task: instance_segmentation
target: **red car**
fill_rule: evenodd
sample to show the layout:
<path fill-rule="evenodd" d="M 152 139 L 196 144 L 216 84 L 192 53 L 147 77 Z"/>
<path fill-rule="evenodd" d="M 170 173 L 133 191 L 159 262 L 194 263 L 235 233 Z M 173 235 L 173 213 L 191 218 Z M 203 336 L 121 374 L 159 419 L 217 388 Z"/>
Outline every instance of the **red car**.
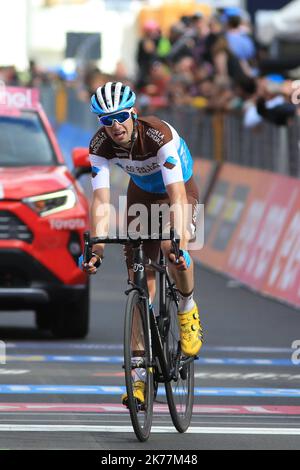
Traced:
<path fill-rule="evenodd" d="M 79 268 L 77 262 L 83 248 L 83 233 L 88 227 L 88 204 L 82 188 L 68 169 L 66 165 L 48 120 L 39 102 L 38 91 L 32 89 L 0 87 L 0 301 L 2 310 L 36 310 L 36 323 L 39 328 L 50 329 L 55 337 L 82 338 L 87 334 L 89 319 L 89 282 L 87 276 Z M 76 150 L 73 155 L 76 175 L 80 176 L 80 168 L 76 161 Z"/>

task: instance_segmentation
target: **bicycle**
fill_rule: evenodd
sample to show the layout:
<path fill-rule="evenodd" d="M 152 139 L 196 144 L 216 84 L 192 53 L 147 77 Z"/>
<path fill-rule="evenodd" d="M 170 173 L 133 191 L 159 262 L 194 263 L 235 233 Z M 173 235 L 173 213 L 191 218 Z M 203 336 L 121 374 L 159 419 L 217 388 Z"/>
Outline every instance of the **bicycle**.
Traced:
<path fill-rule="evenodd" d="M 194 400 L 194 361 L 198 356 L 184 357 L 181 352 L 179 327 L 177 322 L 178 302 L 178 294 L 175 286 L 169 276 L 164 256 L 161 250 L 158 263 L 146 257 L 143 248 L 143 242 L 150 238 L 131 239 L 91 237 L 88 231 L 84 235 L 84 262 L 88 262 L 91 257 L 92 246 L 99 243 L 112 244 L 118 244 L 131 243 L 133 248 L 133 265 L 134 277 L 133 281 L 127 280 L 132 287 L 126 291 L 127 301 L 125 314 L 124 335 L 124 364 L 126 388 L 128 397 L 127 406 L 129 410 L 133 429 L 139 441 L 144 442 L 149 438 L 151 430 L 153 413 L 153 403 L 158 391 L 158 383 L 164 383 L 170 414 L 174 425 L 178 432 L 183 433 L 188 429 L 191 420 Z M 154 269 L 159 275 L 159 309 L 157 318 L 149 304 L 149 296 L 146 275 L 146 268 Z M 133 396 L 133 371 L 138 368 L 145 369 L 145 403 L 141 406 Z M 175 232 L 171 231 L 170 237 L 172 248 L 178 262 L 180 254 L 179 247 L 179 239 L 174 236 Z M 160 234 L 155 240 L 167 239 Z M 140 357 L 139 361 L 132 360 L 136 357 Z"/>

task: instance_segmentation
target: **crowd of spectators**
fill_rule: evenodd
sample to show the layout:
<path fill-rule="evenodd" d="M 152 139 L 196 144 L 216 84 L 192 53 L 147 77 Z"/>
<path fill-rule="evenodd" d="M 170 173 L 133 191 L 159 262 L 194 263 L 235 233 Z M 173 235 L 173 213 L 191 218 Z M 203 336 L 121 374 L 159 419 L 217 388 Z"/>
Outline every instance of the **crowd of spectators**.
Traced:
<path fill-rule="evenodd" d="M 243 112 L 245 127 L 254 128 L 258 126 L 265 120 L 277 125 L 288 125 L 299 112 L 299 107 L 290 97 L 295 96 L 294 81 L 290 79 L 288 70 L 276 71 L 268 69 L 263 64 L 268 51 L 256 41 L 250 17 L 247 12 L 234 8 L 218 11 L 209 18 L 200 13 L 190 16 L 184 16 L 176 23 L 172 25 L 168 34 L 162 34 L 159 24 L 154 19 L 144 22 L 142 34 L 138 42 L 136 54 L 137 72 L 135 77 L 128 77 L 125 64 L 120 61 L 113 76 L 102 73 L 96 65 L 90 64 L 78 69 L 75 77 L 67 77 L 62 70 L 42 71 L 33 60 L 26 74 L 19 75 L 14 67 L 0 67 L 0 79 L 11 85 L 39 86 L 55 82 L 60 83 L 64 82 L 67 86 L 75 86 L 80 99 L 87 101 L 98 86 L 109 80 L 119 80 L 127 82 L 134 87 L 138 95 L 138 107 L 143 112 L 152 112 L 158 107 L 190 107 L 207 110 L 209 112 Z"/>
<path fill-rule="evenodd" d="M 289 78 L 288 71 L 284 70 L 279 74 L 269 70 L 265 73 L 264 59 L 267 53 L 266 49 L 258 44 L 254 37 L 250 16 L 245 12 L 234 7 L 214 14 L 210 19 L 199 14 L 183 18 L 171 27 L 168 37 L 162 35 L 158 24 L 154 21 L 147 21 L 144 26 L 143 35 L 139 42 L 137 54 L 138 72 L 136 87 L 140 94 L 140 103 L 146 107 L 150 102 L 157 105 L 192 106 L 210 111 L 229 112 L 242 111 L 244 115 L 244 125 L 249 128 L 259 126 L 265 119 L 277 125 L 288 125 L 299 112 L 298 106 L 290 101 L 293 94 L 293 81 Z"/>

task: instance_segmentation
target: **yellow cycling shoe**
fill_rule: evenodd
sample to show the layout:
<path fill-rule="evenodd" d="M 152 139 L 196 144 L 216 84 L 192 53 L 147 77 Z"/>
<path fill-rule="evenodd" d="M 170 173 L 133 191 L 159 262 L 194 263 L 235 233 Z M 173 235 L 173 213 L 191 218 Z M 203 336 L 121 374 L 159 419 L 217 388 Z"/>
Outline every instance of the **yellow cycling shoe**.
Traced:
<path fill-rule="evenodd" d="M 203 342 L 203 331 L 200 320 L 197 305 L 196 305 L 189 311 L 178 314 L 179 323 L 180 327 L 180 331 L 181 349 L 183 354 L 187 356 L 192 356 L 197 355 L 202 346 Z"/>
<path fill-rule="evenodd" d="M 137 401 L 139 405 L 143 405 L 145 402 L 145 384 L 143 381 L 137 380 L 139 381 L 135 381 L 133 387 L 133 393 L 134 397 Z M 127 406 L 128 401 L 128 397 L 127 393 L 126 393 L 122 395 L 122 404 L 125 406 Z"/>

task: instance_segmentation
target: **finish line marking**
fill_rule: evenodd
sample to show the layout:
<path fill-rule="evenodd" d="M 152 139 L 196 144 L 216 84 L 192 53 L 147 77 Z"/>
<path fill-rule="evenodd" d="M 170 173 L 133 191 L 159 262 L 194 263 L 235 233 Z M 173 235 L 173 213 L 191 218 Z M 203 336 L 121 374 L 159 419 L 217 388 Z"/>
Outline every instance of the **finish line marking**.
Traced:
<path fill-rule="evenodd" d="M 72 356 L 68 355 L 6 355 L 6 363 L 23 362 L 36 362 L 73 363 L 92 363 L 96 364 L 100 363 L 119 364 L 123 364 L 124 360 L 123 356 L 99 356 L 77 355 Z M 216 365 L 239 366 L 257 366 L 298 367 L 292 361 L 291 359 L 272 359 L 250 358 L 205 358 L 201 357 L 194 363 L 200 365 Z"/>
<path fill-rule="evenodd" d="M 128 426 L 114 426 L 92 425 L 8 425 L 0 425 L 0 432 L 81 432 L 122 433 L 133 433 L 132 427 Z M 233 434 L 256 435 L 300 435 L 300 428 L 272 428 L 234 427 L 203 427 L 191 426 L 185 433 L 192 434 Z M 151 433 L 177 433 L 176 429 L 172 426 L 153 426 Z"/>
<path fill-rule="evenodd" d="M 120 404 L 105 403 L 101 404 L 93 403 L 87 403 L 85 404 L 79 403 L 0 403 L 0 413 L 14 412 L 16 413 L 23 412 L 56 413 L 54 412 L 99 413 L 117 413 L 128 414 L 128 410 Z M 300 416 L 300 406 L 275 406 L 265 405 L 257 406 L 249 405 L 245 406 L 229 405 L 194 405 L 193 410 L 194 415 L 208 414 L 247 415 L 253 416 L 254 415 L 287 415 Z M 169 410 L 168 405 L 162 404 L 154 404 L 154 412 L 158 414 L 168 414 Z"/>
<path fill-rule="evenodd" d="M 79 395 L 119 395 L 125 393 L 127 387 L 123 386 L 96 386 L 74 385 L 26 385 L 7 384 L 3 385 L 0 385 L 0 394 L 38 394 Z M 203 388 L 199 387 L 195 387 L 194 392 L 195 396 L 220 396 L 243 397 L 281 397 L 300 398 L 300 389 L 259 388 L 251 388 L 209 387 Z M 165 396 L 165 389 L 162 387 L 158 387 L 158 396 Z M 180 387 L 176 392 L 176 394 L 182 393 Z"/>
<path fill-rule="evenodd" d="M 117 343 L 113 344 L 97 343 L 70 343 L 56 342 L 58 341 L 38 343 L 22 341 L 23 342 L 13 343 L 9 342 L 5 344 L 7 349 L 25 349 L 40 350 L 44 349 L 55 350 L 105 350 L 123 350 L 123 344 Z M 252 353 L 273 354 L 284 353 L 289 354 L 293 354 L 293 349 L 289 348 L 260 347 L 244 346 L 208 346 L 204 345 L 202 349 L 203 352 L 207 351 L 214 352 L 212 351 L 221 352 L 233 352 Z"/>

